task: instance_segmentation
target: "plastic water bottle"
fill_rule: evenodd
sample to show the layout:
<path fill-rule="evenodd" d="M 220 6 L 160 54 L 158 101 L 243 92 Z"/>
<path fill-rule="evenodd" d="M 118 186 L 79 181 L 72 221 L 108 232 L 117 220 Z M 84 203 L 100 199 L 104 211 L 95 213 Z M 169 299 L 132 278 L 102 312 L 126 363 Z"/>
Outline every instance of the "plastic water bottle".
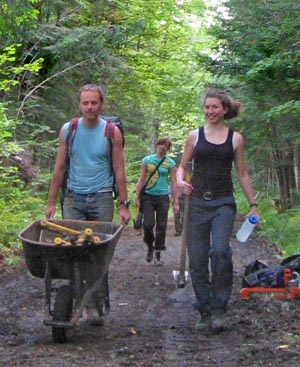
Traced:
<path fill-rule="evenodd" d="M 248 216 L 238 231 L 236 235 L 236 237 L 238 241 L 243 243 L 246 242 L 251 233 L 258 223 L 258 219 L 257 216 L 253 215 Z"/>

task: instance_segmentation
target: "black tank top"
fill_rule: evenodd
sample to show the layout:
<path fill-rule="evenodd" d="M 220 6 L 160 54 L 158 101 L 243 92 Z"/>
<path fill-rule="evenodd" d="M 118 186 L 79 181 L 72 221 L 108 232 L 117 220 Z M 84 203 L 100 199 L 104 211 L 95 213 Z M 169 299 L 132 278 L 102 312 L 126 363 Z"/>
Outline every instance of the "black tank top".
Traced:
<path fill-rule="evenodd" d="M 204 132 L 204 126 L 199 129 L 199 137 L 193 153 L 193 171 L 192 184 L 194 188 L 192 195 L 202 198 L 205 192 L 212 192 L 212 199 L 227 196 L 232 196 L 234 192 L 231 174 L 232 164 L 234 157 L 234 153 L 232 141 L 234 131 L 229 128 L 226 141 L 222 144 L 214 144 L 207 141 Z"/>

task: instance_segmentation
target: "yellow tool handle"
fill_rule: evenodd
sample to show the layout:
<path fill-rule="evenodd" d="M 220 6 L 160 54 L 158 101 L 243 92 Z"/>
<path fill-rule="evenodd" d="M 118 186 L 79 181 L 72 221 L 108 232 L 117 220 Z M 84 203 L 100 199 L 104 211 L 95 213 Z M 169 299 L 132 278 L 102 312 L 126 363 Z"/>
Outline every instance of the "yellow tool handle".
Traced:
<path fill-rule="evenodd" d="M 91 236 L 91 241 L 89 241 L 93 244 L 99 244 L 101 242 L 101 238 L 97 236 L 93 236 L 92 238 Z M 86 243 L 87 239 L 83 237 L 80 237 L 79 239 L 74 242 L 77 244 L 82 244 Z"/>
<path fill-rule="evenodd" d="M 54 240 L 54 244 L 58 246 L 62 244 L 62 239 L 60 237 L 56 237 Z"/>
<path fill-rule="evenodd" d="M 40 222 L 41 226 L 49 228 L 55 230 L 59 232 L 65 233 L 69 235 L 78 236 L 81 234 L 80 231 L 76 230 L 53 223 L 46 220 L 41 220 Z"/>
<path fill-rule="evenodd" d="M 83 237 L 85 238 L 92 235 L 93 234 L 93 230 L 91 228 L 87 228 L 84 230 Z"/>
<path fill-rule="evenodd" d="M 187 171 L 186 174 L 185 179 L 187 183 L 191 183 L 192 175 L 191 171 Z"/>
<path fill-rule="evenodd" d="M 72 243 L 63 239 L 59 237 L 56 237 L 54 240 L 54 244 L 58 246 L 63 245 L 72 245 Z"/>

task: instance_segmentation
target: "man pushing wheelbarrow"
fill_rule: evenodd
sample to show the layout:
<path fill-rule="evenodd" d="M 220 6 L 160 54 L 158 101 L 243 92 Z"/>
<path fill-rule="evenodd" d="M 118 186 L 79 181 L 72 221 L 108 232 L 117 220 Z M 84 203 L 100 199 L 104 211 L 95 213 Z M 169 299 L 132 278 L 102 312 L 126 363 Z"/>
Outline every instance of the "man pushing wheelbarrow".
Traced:
<path fill-rule="evenodd" d="M 121 224 L 127 224 L 130 218 L 129 202 L 127 198 L 127 188 L 125 174 L 123 133 L 116 123 L 107 120 L 100 115 L 104 100 L 104 95 L 99 85 L 89 84 L 80 88 L 78 100 L 80 112 L 82 116 L 78 119 L 73 119 L 62 126 L 59 135 L 59 144 L 54 171 L 50 187 L 48 202 L 45 212 L 47 219 L 53 219 L 56 207 L 56 199 L 58 192 L 62 187 L 62 196 L 61 200 L 63 219 L 70 220 L 112 222 L 114 207 L 114 185 L 116 185 L 119 205 L 119 218 Z M 108 283 L 107 284 L 107 273 L 95 288 L 86 306 L 88 322 L 93 325 L 103 325 L 103 312 L 105 293 Z"/>

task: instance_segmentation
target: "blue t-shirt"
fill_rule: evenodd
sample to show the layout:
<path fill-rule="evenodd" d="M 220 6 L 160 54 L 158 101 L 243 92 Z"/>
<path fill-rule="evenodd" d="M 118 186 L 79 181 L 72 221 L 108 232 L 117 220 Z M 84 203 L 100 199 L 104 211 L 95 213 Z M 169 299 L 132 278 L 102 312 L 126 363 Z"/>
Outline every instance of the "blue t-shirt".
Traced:
<path fill-rule="evenodd" d="M 158 169 L 151 178 L 147 185 L 145 193 L 156 196 L 161 195 L 168 195 L 168 176 L 171 170 L 175 165 L 175 161 L 172 159 L 166 156 L 165 159 Z M 156 168 L 161 160 L 156 157 L 156 153 L 143 158 L 142 162 L 146 167 L 146 182 L 151 174 Z"/>
<path fill-rule="evenodd" d="M 90 128 L 86 127 L 83 122 L 81 117 L 78 121 L 78 125 L 74 137 L 70 153 L 70 161 L 69 176 L 67 184 L 67 188 L 77 193 L 84 194 L 94 193 L 98 191 L 112 191 L 113 177 L 111 174 L 111 169 L 107 149 L 107 139 L 105 136 L 105 128 L 106 124 L 105 120 L 100 119 L 98 124 L 94 127 Z M 69 123 L 63 125 L 64 139 L 66 141 Z"/>

